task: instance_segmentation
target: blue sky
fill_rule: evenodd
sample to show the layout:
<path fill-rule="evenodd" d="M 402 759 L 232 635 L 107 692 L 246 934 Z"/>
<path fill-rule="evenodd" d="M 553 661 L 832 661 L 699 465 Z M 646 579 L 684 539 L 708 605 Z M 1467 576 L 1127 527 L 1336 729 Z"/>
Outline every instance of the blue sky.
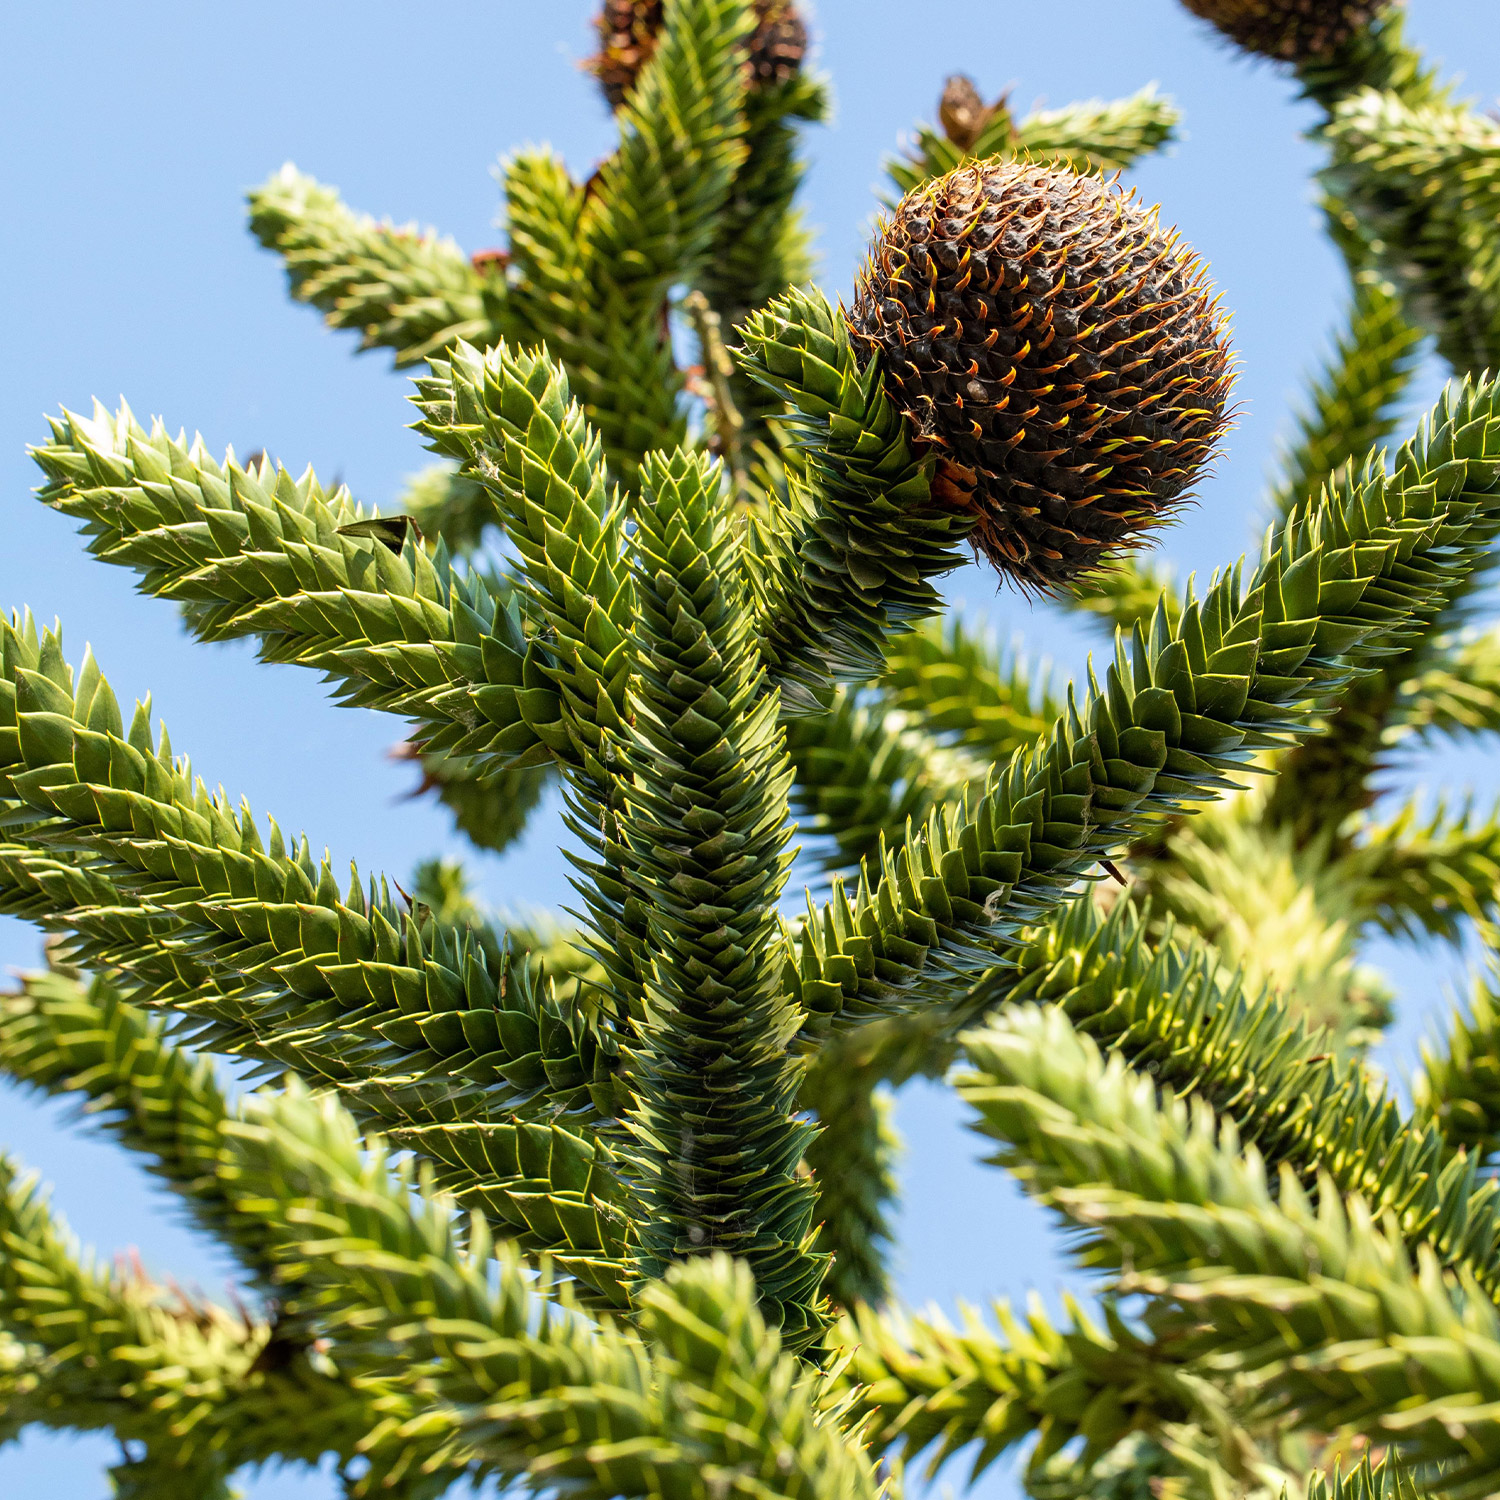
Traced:
<path fill-rule="evenodd" d="M 263 445 L 290 465 L 344 478 L 365 501 L 384 505 L 425 457 L 407 424 L 406 380 L 287 300 L 279 267 L 244 231 L 242 193 L 287 160 L 340 188 L 357 208 L 439 227 L 470 250 L 497 243 L 494 162 L 512 145 L 548 139 L 582 172 L 610 146 L 606 109 L 576 63 L 589 46 L 586 0 L 461 0 L 420 8 L 376 0 L 262 0 L 257 6 L 57 0 L 10 10 L 0 68 L 3 203 L 0 255 L 8 354 L 0 364 L 0 603 L 61 618 L 74 660 L 90 641 L 123 699 L 146 693 L 201 773 L 346 859 L 402 877 L 420 857 L 463 851 L 438 808 L 402 799 L 411 774 L 387 758 L 400 727 L 377 714 L 334 708 L 310 673 L 259 666 L 244 647 L 197 647 L 182 636 L 172 609 L 136 595 L 129 577 L 85 557 L 68 521 L 35 504 L 25 445 L 45 436 L 44 411 L 118 399 L 243 453 Z M 837 120 L 809 135 L 808 212 L 819 229 L 825 285 L 846 292 L 867 240 L 884 156 L 933 107 L 945 74 L 962 69 L 1018 107 L 1123 95 L 1153 81 L 1185 111 L 1183 140 L 1132 177 L 1207 259 L 1234 315 L 1245 416 L 1200 504 L 1167 537 L 1164 550 L 1183 572 L 1229 563 L 1253 539 L 1264 481 L 1300 377 L 1319 356 L 1343 295 L 1339 271 L 1320 237 L 1309 179 L 1319 153 L 1301 137 L 1312 117 L 1276 70 L 1247 64 L 1213 43 L 1174 0 L 821 0 L 814 13 L 821 65 L 834 75 Z M 1041 1219 L 999 1174 L 981 1170 L 950 1096 L 924 1085 L 903 1095 L 899 1120 L 910 1145 L 898 1257 L 903 1294 L 917 1303 L 1055 1290 L 1072 1279 Z M 186 1232 L 132 1164 L 80 1136 L 62 1113 L 0 1086 L 0 1142 L 55 1183 L 57 1208 L 103 1254 L 137 1245 L 149 1267 L 218 1290 L 229 1267 Z M 1488 101 L 1500 90 L 1500 29 L 1490 0 L 1411 0 L 1412 34 Z M 100 1498 L 111 1443 L 35 1436 L 0 1452 L 0 1495 Z M 1091 643 L 1071 621 L 997 594 L 992 577 L 966 568 L 949 590 L 964 613 L 1075 671 Z M 506 858 L 473 862 L 484 895 L 496 905 L 559 905 L 570 897 L 551 817 Z M 1398 1073 L 1459 970 L 1442 953 L 1396 955 L 1404 1010 L 1384 1055 Z M 1401 770 L 1416 785 L 1497 789 L 1493 770 L 1474 754 Z M 248 1484 L 256 1498 L 332 1495 L 332 1481 L 285 1472 Z M 0 968 L 34 965 L 38 940 L 25 925 L 0 918 Z M 976 1494 L 1012 1495 L 1010 1478 L 996 1471 Z"/>

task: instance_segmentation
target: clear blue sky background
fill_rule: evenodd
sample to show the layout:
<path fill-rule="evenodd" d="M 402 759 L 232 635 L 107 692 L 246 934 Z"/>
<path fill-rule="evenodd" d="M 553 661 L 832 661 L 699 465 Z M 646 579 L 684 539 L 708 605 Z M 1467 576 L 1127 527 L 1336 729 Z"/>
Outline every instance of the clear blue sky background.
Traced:
<path fill-rule="evenodd" d="M 588 50 L 591 0 L 449 0 L 438 7 L 324 0 L 212 6 L 177 0 L 60 0 L 8 9 L 0 52 L 1 293 L 8 354 L 0 365 L 0 603 L 63 619 L 74 660 L 90 640 L 123 699 L 146 692 L 202 774 L 360 866 L 404 876 L 419 857 L 462 850 L 438 808 L 401 799 L 411 776 L 385 757 L 399 726 L 374 714 L 333 708 L 310 673 L 256 666 L 248 649 L 195 647 L 180 634 L 173 609 L 135 595 L 129 577 L 86 558 L 67 521 L 35 504 L 25 445 L 44 436 L 43 412 L 125 394 L 137 412 L 201 431 L 212 446 L 265 447 L 291 465 L 345 478 L 363 500 L 384 505 L 425 456 L 407 430 L 406 380 L 286 299 L 280 268 L 243 230 L 242 193 L 287 159 L 340 188 L 356 208 L 437 226 L 471 250 L 499 242 L 492 165 L 509 146 L 546 138 L 582 173 L 609 147 L 611 124 L 577 61 Z M 820 231 L 825 284 L 846 291 L 868 234 L 882 158 L 934 104 L 945 74 L 961 69 L 1020 106 L 1126 94 L 1153 80 L 1185 111 L 1183 142 L 1133 175 L 1209 261 L 1235 315 L 1246 414 L 1215 480 L 1165 546 L 1184 572 L 1230 562 L 1253 537 L 1263 484 L 1298 379 L 1319 355 L 1344 289 L 1319 233 L 1308 178 L 1319 157 L 1300 135 L 1312 118 L 1283 76 L 1230 57 L 1171 0 L 821 0 L 814 13 L 821 65 L 834 75 L 837 122 L 810 134 L 808 207 Z M 914 1086 L 901 1097 L 900 1121 L 910 1146 L 898 1252 L 901 1292 L 913 1303 L 1056 1291 L 1072 1279 L 1044 1223 L 1003 1177 L 974 1166 L 980 1148 L 941 1089 Z M 56 1203 L 85 1241 L 106 1253 L 136 1245 L 150 1268 L 217 1291 L 229 1265 L 186 1232 L 131 1162 L 81 1137 L 62 1112 L 0 1087 L 0 1141 L 56 1184 Z M 35 1435 L 0 1452 L 0 1494 L 20 1500 L 97 1500 L 113 1444 Z M 1500 29 L 1491 0 L 1411 0 L 1413 35 L 1488 101 L 1500 90 Z M 997 595 L 991 578 L 967 568 L 951 589 L 964 613 L 1075 670 L 1090 643 L 1073 623 Z M 556 904 L 568 899 L 553 817 L 507 857 L 474 862 L 483 893 L 496 905 Z M 1398 1074 L 1459 969 L 1442 954 L 1393 956 L 1405 1006 L 1383 1056 Z M 1453 757 L 1399 773 L 1416 785 L 1496 787 L 1481 758 Z M 330 1479 L 286 1471 L 249 1482 L 256 1498 L 332 1495 Z M 38 939 L 22 923 L 0 920 L 0 968 L 34 965 Z M 996 1470 L 977 1493 L 1009 1497 L 1014 1481 Z"/>

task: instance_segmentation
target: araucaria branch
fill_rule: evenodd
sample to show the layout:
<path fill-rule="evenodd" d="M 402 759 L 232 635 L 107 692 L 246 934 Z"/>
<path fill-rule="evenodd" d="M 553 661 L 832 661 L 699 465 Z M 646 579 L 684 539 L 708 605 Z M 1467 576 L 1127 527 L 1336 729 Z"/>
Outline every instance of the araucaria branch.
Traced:
<path fill-rule="evenodd" d="M 239 1263 L 249 1306 L 220 1308 L 82 1255 L 19 1165 L 0 1158 L 0 1443 L 35 1424 L 118 1437 L 117 1496 L 223 1498 L 244 1466 L 334 1461 L 348 1496 L 432 1500 L 466 1479 L 594 1500 L 869 1500 L 897 1495 L 904 1469 L 969 1453 L 971 1477 L 1015 1449 L 1036 1500 L 1474 1500 L 1500 1493 L 1500 991 L 1488 970 L 1400 1105 L 1363 1060 L 1392 1005 L 1361 938 L 1492 941 L 1500 894 L 1500 820 L 1458 800 L 1387 807 L 1378 774 L 1397 754 L 1500 729 L 1500 636 L 1476 625 L 1500 510 L 1500 128 L 1441 83 L 1381 0 L 1183 0 L 1207 40 L 1292 72 L 1316 110 L 1325 220 L 1349 272 L 1348 314 L 1294 424 L 1258 551 L 1181 590 L 1142 551 L 1190 493 L 1214 505 L 1212 465 L 1234 413 L 1235 356 L 1208 265 L 1115 175 L 1173 138 L 1177 112 L 1154 92 L 1023 115 L 957 73 L 891 170 L 892 194 L 847 308 L 811 286 L 800 136 L 829 110 L 808 21 L 789 0 L 604 0 L 590 58 L 618 143 L 587 180 L 534 147 L 505 163 L 506 247 L 480 253 L 360 214 L 289 165 L 250 195 L 251 230 L 285 265 L 292 294 L 411 371 L 418 433 L 439 458 L 387 514 L 259 456 L 243 461 L 120 410 L 62 411 L 38 435 L 39 497 L 206 642 L 250 638 L 266 660 L 314 668 L 341 702 L 389 713 L 399 753 L 477 847 L 503 851 L 560 784 L 582 914 L 518 922 L 483 909 L 456 863 L 427 862 L 408 881 L 362 876 L 198 779 L 158 725 L 23 607 L 0 625 L 0 908 L 47 933 L 47 966 L 0 997 L 0 1071 L 58 1097 L 147 1166 Z M 894 1307 L 886 1266 L 897 1153 L 889 1091 L 915 1075 L 950 1081 L 1003 1168 L 1058 1217 L 1097 1305 L 968 1316 L 962 1329 Z M 1007 586 L 1116 628 L 1102 667 L 1064 691 L 945 613 L 940 580 L 975 556 Z M 1455 378 L 1389 453 L 1414 366 L 1431 349 Z M 788 898 L 799 830 L 829 886 Z M 251 1059 L 262 1087 L 242 1098 L 223 1088 L 214 1057 Z"/>

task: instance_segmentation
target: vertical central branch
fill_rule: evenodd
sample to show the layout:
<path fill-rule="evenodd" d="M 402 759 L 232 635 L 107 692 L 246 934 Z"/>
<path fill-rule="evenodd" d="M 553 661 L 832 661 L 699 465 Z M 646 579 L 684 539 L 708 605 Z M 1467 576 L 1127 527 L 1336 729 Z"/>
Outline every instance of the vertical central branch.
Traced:
<path fill-rule="evenodd" d="M 641 1202 L 639 1270 L 649 1278 L 683 1257 L 719 1249 L 747 1259 L 764 1301 L 793 1344 L 809 1343 L 822 1328 L 817 1302 L 825 1258 L 812 1251 L 813 1190 L 797 1170 L 812 1127 L 794 1117 L 800 1069 L 787 1053 L 801 1014 L 780 992 L 773 958 L 777 904 L 787 869 L 789 763 L 777 718 L 778 696 L 766 683 L 718 464 L 680 453 L 648 458 L 632 547 L 638 609 L 633 633 L 632 726 L 626 741 L 621 826 L 652 939 L 643 1028 L 629 1058 L 637 1193 Z"/>

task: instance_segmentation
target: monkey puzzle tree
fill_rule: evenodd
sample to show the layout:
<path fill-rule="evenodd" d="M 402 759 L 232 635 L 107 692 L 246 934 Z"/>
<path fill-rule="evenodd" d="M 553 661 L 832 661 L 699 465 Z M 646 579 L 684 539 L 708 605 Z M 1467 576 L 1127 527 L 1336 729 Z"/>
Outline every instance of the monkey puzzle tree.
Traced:
<path fill-rule="evenodd" d="M 1488 1165 L 1500 1142 L 1494 994 L 1482 987 L 1404 1113 L 1360 1060 L 1385 999 L 1354 957 L 1367 928 L 1451 937 L 1495 906 L 1498 829 L 1457 816 L 1376 815 L 1373 776 L 1397 740 L 1500 726 L 1500 652 L 1465 629 L 1500 526 L 1500 389 L 1485 373 L 1500 324 L 1500 128 L 1455 100 L 1402 41 L 1399 14 L 1376 4 L 1191 0 L 1233 42 L 1291 65 L 1323 113 L 1328 224 L 1352 271 L 1350 318 L 1290 447 L 1263 547 L 1193 591 L 1158 578 L 1134 551 L 1198 480 L 1228 419 L 1231 355 L 1205 267 L 1105 175 L 1170 138 L 1174 112 L 1153 94 L 1017 118 L 958 77 L 891 176 L 900 192 L 846 310 L 809 287 L 796 126 L 826 109 L 794 8 L 771 0 L 608 1 L 593 66 L 619 123 L 618 148 L 585 183 L 544 149 L 516 153 L 505 167 L 507 248 L 481 253 L 361 217 L 289 167 L 251 196 L 251 227 L 286 262 L 294 294 L 413 367 L 417 428 L 442 459 L 388 516 L 261 458 L 243 464 L 119 411 L 53 419 L 39 494 L 207 641 L 240 638 L 407 722 L 407 753 L 476 845 L 504 848 L 555 779 L 578 841 L 579 922 L 525 930 L 481 912 L 454 866 L 424 867 L 413 891 L 349 872 L 197 779 L 141 704 L 126 714 L 96 664 L 20 613 L 0 629 L 0 908 L 41 925 L 53 964 L 0 1002 L 0 1064 L 11 1078 L 75 1098 L 238 1256 L 256 1305 L 227 1311 L 82 1259 L 19 1168 L 0 1163 L 0 1437 L 34 1423 L 117 1434 L 120 1495 L 222 1496 L 243 1465 L 336 1456 L 349 1495 L 436 1496 L 466 1477 L 585 1496 L 849 1498 L 899 1489 L 902 1463 L 975 1447 L 975 1472 L 1022 1443 L 1035 1496 L 1482 1497 L 1500 1490 L 1500 1207 Z M 1004 1165 L 1059 1216 L 1100 1290 L 1098 1308 L 944 1327 L 891 1308 L 883 1261 L 893 1153 L 884 1088 L 920 1072 L 951 1077 Z M 941 625 L 936 581 L 975 550 L 1016 587 L 1047 593 L 1118 626 L 1112 659 L 1058 701 L 968 633 Z M 1382 449 L 1417 348 L 1429 337 L 1460 377 L 1392 458 Z M 795 829 L 820 835 L 832 890 L 791 917 L 785 890 Z M 210 1055 L 250 1059 L 263 1086 L 226 1099 Z M 697 338 L 698 366 L 678 364 L 676 323 Z"/>

